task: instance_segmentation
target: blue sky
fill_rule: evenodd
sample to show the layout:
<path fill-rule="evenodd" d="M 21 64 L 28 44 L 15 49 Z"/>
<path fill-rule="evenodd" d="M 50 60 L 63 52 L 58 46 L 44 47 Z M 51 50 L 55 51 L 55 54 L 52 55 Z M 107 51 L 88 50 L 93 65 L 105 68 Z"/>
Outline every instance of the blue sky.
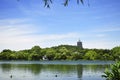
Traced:
<path fill-rule="evenodd" d="M 75 45 L 79 38 L 83 43 L 83 47 L 86 48 L 110 49 L 116 46 L 120 46 L 120 36 L 119 38 L 120 30 L 120 0 L 89 0 L 90 7 L 89 5 L 88 7 L 88 0 L 84 0 L 84 5 L 81 4 L 79 5 L 76 4 L 75 0 L 71 0 L 67 8 L 62 5 L 63 1 L 64 0 L 54 0 L 53 4 L 52 4 L 50 9 L 44 8 L 44 3 L 40 0 L 20 0 L 19 2 L 16 0 L 0 0 L 0 52 L 4 49 L 19 50 L 24 49 L 28 49 L 34 46 L 34 45 L 38 45 L 43 48 L 48 47 L 61 45 L 62 44 Z"/>

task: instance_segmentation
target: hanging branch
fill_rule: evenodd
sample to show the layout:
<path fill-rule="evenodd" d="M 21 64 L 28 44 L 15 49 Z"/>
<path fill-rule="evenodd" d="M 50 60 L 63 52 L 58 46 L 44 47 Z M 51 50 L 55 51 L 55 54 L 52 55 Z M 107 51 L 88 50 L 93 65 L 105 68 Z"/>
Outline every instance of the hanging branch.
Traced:
<path fill-rule="evenodd" d="M 44 7 L 50 8 L 50 6 L 53 2 L 53 0 L 42 0 L 44 3 Z M 68 6 L 68 2 L 69 4 L 70 0 L 64 0 L 64 1 L 63 5 L 66 6 Z M 81 3 L 84 4 L 84 0 L 76 0 L 77 4 Z M 16 0 L 19 1 L 21 0 Z"/>

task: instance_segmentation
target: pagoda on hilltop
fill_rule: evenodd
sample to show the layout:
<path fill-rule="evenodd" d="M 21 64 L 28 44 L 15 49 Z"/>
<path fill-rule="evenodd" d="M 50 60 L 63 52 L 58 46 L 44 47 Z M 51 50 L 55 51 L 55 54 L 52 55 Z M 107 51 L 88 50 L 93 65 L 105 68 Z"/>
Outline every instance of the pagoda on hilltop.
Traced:
<path fill-rule="evenodd" d="M 77 46 L 82 49 L 83 49 L 82 43 L 80 39 L 79 39 L 77 43 Z"/>

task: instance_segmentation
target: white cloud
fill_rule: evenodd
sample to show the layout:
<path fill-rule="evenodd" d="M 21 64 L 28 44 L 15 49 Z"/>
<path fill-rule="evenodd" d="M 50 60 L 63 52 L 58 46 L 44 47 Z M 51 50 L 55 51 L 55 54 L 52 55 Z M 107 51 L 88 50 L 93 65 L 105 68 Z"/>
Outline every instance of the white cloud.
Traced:
<path fill-rule="evenodd" d="M 15 50 L 28 49 L 35 45 L 38 45 L 42 47 L 48 47 L 55 46 L 63 44 L 76 45 L 76 43 L 79 37 L 80 38 L 82 42 L 83 40 L 83 46 L 86 48 L 107 48 L 111 49 L 112 48 L 116 45 L 118 44 L 116 43 L 117 44 L 113 44 L 115 43 L 110 41 L 105 39 L 105 37 L 108 35 L 106 34 L 100 33 L 105 31 L 102 30 L 98 30 L 101 32 L 93 32 L 89 34 L 90 33 L 84 33 L 80 34 L 80 33 L 71 32 L 60 34 L 48 34 L 43 33 L 41 34 L 42 31 L 44 31 L 43 26 L 35 27 L 37 25 L 35 25 L 28 23 L 27 22 L 28 19 L 24 19 L 24 21 L 21 20 L 23 19 L 8 19 L 6 20 L 0 20 L 0 51 L 4 49 L 10 49 Z M 110 28 L 109 30 L 107 29 L 106 31 L 115 31 L 120 29 L 120 28 Z M 97 34 L 94 34 L 95 33 Z"/>
<path fill-rule="evenodd" d="M 11 22 L 8 21 L 10 20 L 5 20 L 1 22 L 7 21 L 6 22 L 6 24 L 5 25 L 1 24 L 3 25 L 0 24 L 0 50 L 2 50 L 8 48 L 14 50 L 19 50 L 24 49 L 28 48 L 26 49 L 30 48 L 35 45 L 38 45 L 42 47 L 49 47 L 59 45 L 65 43 L 69 44 L 72 43 L 71 40 L 68 39 L 71 39 L 78 38 L 79 35 L 77 33 L 73 33 L 59 34 L 40 34 L 40 31 L 42 31 L 42 28 L 38 27 L 34 27 L 36 26 L 30 24 L 26 24 L 20 21 L 19 23 L 19 20 L 14 22 L 15 21 L 11 19 L 10 21 L 12 21 L 12 23 L 13 24 L 8 24 L 11 23 Z M 70 41 L 67 41 L 68 40 Z"/>
<path fill-rule="evenodd" d="M 29 35 L 15 36 L 10 36 L 2 37 L 1 41 L 0 39 L 0 44 L 4 45 L 5 47 L 4 48 L 8 47 L 12 49 L 19 50 L 17 49 L 22 49 L 29 48 L 35 45 L 40 45 L 42 47 L 49 47 L 59 45 L 64 43 L 68 43 L 69 44 L 68 40 L 67 42 L 66 39 L 70 39 L 78 37 L 77 34 L 72 33 L 68 33 L 66 34 L 51 34 L 43 35 L 45 34 L 40 35 L 42 34 L 37 35 L 31 34 L 33 35 Z M 3 36 L 5 36 L 4 34 Z"/>
<path fill-rule="evenodd" d="M 96 39 L 97 40 L 87 40 L 83 42 L 84 48 L 91 48 L 104 49 L 111 49 L 117 45 L 117 43 L 116 43 L 113 41 L 112 41 L 101 39 L 100 40 Z"/>
<path fill-rule="evenodd" d="M 104 26 L 94 30 L 94 32 L 109 32 L 120 31 L 120 26 L 111 26 L 107 25 L 109 26 Z"/>
<path fill-rule="evenodd" d="M 99 38 L 105 37 L 108 35 L 106 34 L 96 34 L 95 37 L 101 37 Z"/>
<path fill-rule="evenodd" d="M 23 23 L 29 20 L 30 19 L 22 18 L 20 19 L 1 19 L 0 21 L 0 25 L 2 25 L 3 24 L 4 25 L 6 24 L 9 25 L 7 24 L 11 25 Z"/>

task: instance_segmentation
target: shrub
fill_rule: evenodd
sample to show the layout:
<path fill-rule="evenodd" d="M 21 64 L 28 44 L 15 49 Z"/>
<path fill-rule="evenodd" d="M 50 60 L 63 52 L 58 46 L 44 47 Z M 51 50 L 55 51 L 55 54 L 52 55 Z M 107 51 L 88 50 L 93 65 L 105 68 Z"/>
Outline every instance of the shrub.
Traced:
<path fill-rule="evenodd" d="M 106 78 L 106 80 L 120 80 L 120 61 L 118 62 L 117 62 L 114 64 L 110 65 L 110 69 L 106 68 L 104 73 L 105 74 L 101 76 Z"/>

